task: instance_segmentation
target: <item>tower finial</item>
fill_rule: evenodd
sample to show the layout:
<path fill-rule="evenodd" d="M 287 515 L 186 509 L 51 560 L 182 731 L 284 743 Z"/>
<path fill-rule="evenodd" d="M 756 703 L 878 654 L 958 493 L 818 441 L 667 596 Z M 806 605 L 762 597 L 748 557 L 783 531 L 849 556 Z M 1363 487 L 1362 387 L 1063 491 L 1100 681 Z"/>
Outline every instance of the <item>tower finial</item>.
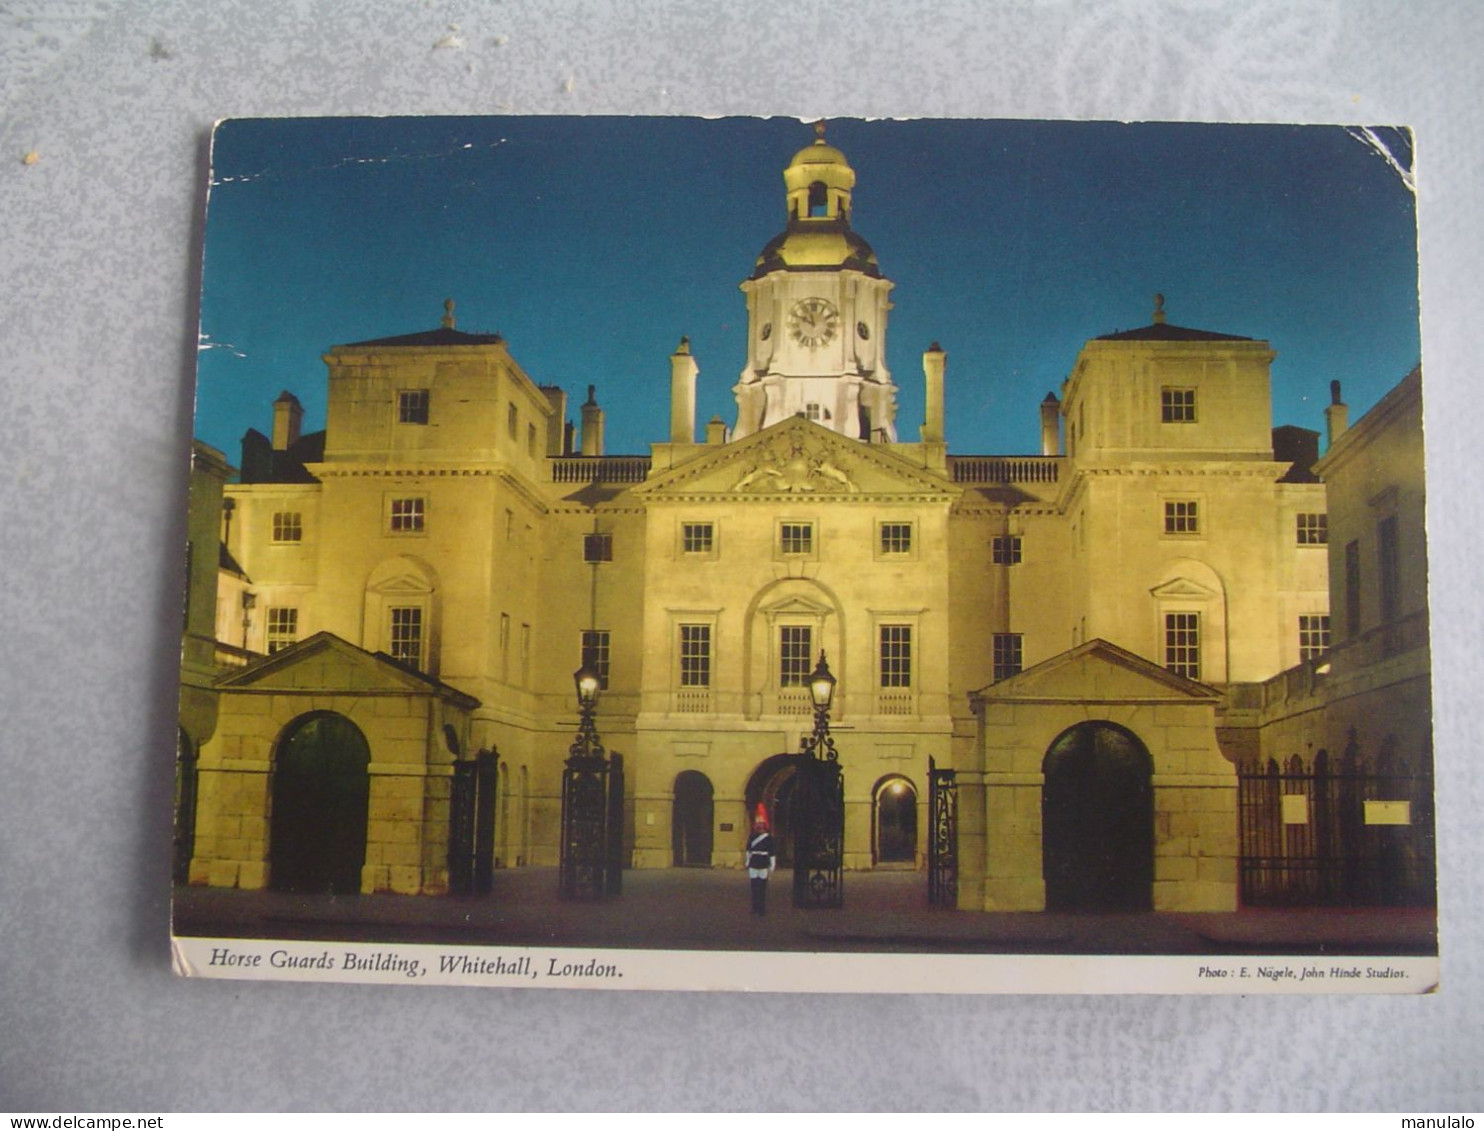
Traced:
<path fill-rule="evenodd" d="M 814 122 L 814 130 L 816 134 L 817 144 L 825 144 L 826 119 L 822 118 Z"/>
<path fill-rule="evenodd" d="M 455 327 L 455 320 L 453 312 L 455 305 L 453 298 L 447 298 L 444 303 L 444 314 L 441 320 L 441 324 L 443 328 L 452 329 Z"/>
<path fill-rule="evenodd" d="M 1153 324 L 1165 324 L 1166 320 L 1166 315 L 1164 309 L 1165 296 L 1161 293 L 1156 293 L 1154 297 L 1155 305 L 1153 316 Z"/>

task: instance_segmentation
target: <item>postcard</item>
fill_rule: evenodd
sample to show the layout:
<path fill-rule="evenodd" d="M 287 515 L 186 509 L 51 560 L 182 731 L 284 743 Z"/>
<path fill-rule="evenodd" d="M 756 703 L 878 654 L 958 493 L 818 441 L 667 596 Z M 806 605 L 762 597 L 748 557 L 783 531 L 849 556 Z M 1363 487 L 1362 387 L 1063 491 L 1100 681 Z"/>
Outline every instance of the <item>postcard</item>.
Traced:
<path fill-rule="evenodd" d="M 994 993 L 1421 993 L 1438 981 L 1414 140 L 1405 128 L 1076 122 L 508 117 L 228 120 L 215 127 L 207 205 L 178 732 L 173 928 L 176 971 L 194 976 L 564 988 Z"/>

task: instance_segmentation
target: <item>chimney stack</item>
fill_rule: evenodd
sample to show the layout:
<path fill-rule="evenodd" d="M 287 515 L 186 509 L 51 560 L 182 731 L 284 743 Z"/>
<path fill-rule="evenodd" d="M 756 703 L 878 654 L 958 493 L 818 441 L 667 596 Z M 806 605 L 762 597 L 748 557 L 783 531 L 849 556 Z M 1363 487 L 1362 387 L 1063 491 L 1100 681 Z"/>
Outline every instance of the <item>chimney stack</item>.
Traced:
<path fill-rule="evenodd" d="M 1060 454 L 1060 439 L 1059 430 L 1060 402 L 1054 392 L 1049 392 L 1040 406 L 1041 438 L 1041 452 L 1043 456 L 1056 456 Z"/>
<path fill-rule="evenodd" d="M 604 413 L 595 400 L 595 386 L 591 384 L 588 387 L 588 399 L 581 407 L 581 454 L 585 456 L 599 456 L 603 454 Z"/>
<path fill-rule="evenodd" d="M 676 350 L 671 356 L 671 410 L 670 443 L 689 445 L 695 443 L 695 411 L 697 364 L 691 354 L 688 337 L 682 337 Z"/>
<path fill-rule="evenodd" d="M 1339 380 L 1332 380 L 1330 384 L 1331 402 L 1325 409 L 1325 417 L 1327 429 L 1327 443 L 1332 446 L 1348 428 L 1348 407 L 1341 399 L 1341 385 Z"/>
<path fill-rule="evenodd" d="M 921 440 L 925 443 L 943 443 L 945 438 L 944 425 L 944 374 L 947 355 L 935 340 L 923 356 L 923 368 L 925 380 L 925 420 L 921 433 Z"/>
<path fill-rule="evenodd" d="M 547 421 L 546 452 L 547 457 L 556 457 L 569 454 L 565 442 L 565 432 L 567 425 L 567 398 L 564 390 L 555 386 L 541 386 L 540 390 L 552 408 L 552 414 Z"/>
<path fill-rule="evenodd" d="M 300 438 L 303 411 L 300 403 L 294 395 L 285 390 L 278 397 L 273 404 L 272 448 L 276 451 L 285 451 L 292 447 Z"/>
<path fill-rule="evenodd" d="M 713 416 L 706 426 L 706 445 L 721 445 L 727 442 L 727 427 L 720 416 Z"/>

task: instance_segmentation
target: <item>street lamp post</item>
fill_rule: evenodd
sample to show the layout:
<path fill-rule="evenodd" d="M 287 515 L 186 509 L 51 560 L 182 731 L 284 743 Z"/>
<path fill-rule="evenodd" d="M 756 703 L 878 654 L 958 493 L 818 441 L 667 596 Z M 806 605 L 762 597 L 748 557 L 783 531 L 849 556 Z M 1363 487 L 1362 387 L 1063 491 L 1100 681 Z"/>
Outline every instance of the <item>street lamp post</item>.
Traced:
<path fill-rule="evenodd" d="M 601 680 L 596 670 L 586 663 L 573 674 L 580 714 L 577 734 L 569 749 L 563 776 L 562 825 L 559 895 L 565 899 L 595 899 L 616 888 L 616 877 L 610 878 L 610 872 L 618 866 L 611 853 L 610 763 L 595 726 L 595 714 Z"/>
<path fill-rule="evenodd" d="M 839 908 L 843 906 L 843 845 L 844 823 L 843 781 L 837 752 L 828 722 L 836 683 L 823 651 L 808 681 L 814 712 L 813 733 L 803 738 L 799 756 L 795 795 L 793 903 L 799 908 Z"/>

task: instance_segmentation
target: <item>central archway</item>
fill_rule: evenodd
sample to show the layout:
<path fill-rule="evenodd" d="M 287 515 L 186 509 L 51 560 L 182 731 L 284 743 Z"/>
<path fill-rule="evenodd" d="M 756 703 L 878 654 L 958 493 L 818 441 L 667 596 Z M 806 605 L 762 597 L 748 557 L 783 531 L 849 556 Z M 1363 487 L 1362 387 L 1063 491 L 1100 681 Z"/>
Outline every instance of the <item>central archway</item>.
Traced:
<path fill-rule="evenodd" d="M 1049 747 L 1043 763 L 1044 783 L 1042 803 L 1043 867 L 1048 911 L 1150 911 L 1153 891 L 1153 815 L 1152 760 L 1145 745 L 1127 729 L 1105 721 L 1079 723 L 1063 732 Z"/>
<path fill-rule="evenodd" d="M 792 804 L 797 778 L 798 754 L 777 754 L 763 761 L 749 778 L 744 795 L 747 813 L 746 828 L 750 829 L 752 821 L 761 804 L 769 818 L 779 866 L 792 868 L 793 862 Z"/>
<path fill-rule="evenodd" d="M 347 717 L 329 712 L 320 712 L 297 719 L 285 731 L 278 744 L 273 773 L 270 843 L 271 886 L 281 891 L 359 893 L 366 849 L 369 797 L 369 746 L 363 734 Z"/>

